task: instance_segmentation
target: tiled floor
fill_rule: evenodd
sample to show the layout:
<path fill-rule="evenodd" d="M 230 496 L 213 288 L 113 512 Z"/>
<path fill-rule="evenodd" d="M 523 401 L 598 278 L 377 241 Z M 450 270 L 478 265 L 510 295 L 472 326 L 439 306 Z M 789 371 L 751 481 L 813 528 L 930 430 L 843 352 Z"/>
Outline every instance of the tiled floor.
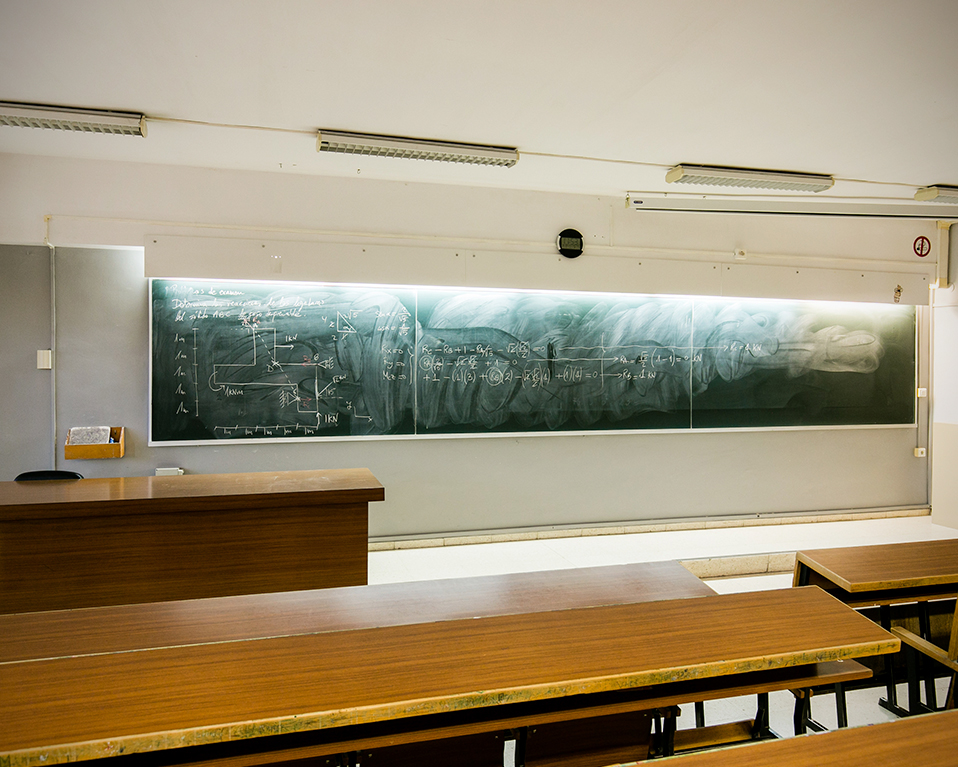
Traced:
<path fill-rule="evenodd" d="M 424 548 L 411 548 L 369 552 L 369 583 L 386 583 L 667 560 L 684 560 L 788 552 L 805 549 L 958 538 L 958 530 L 935 525 L 927 515 L 869 520 L 727 528 L 549 539 Z M 848 693 L 849 726 L 856 726 L 891 720 L 896 717 L 878 706 L 879 690 L 863 690 Z M 790 573 L 710 580 L 706 581 L 719 593 L 791 587 Z M 750 718 L 755 712 L 754 696 L 711 702 L 706 706 L 706 721 L 711 724 Z M 792 734 L 793 697 L 787 691 L 770 695 L 771 728 L 784 737 Z M 826 695 L 814 698 L 813 716 L 828 728 L 836 727 L 834 696 Z M 680 729 L 694 725 L 691 707 L 686 707 L 679 721 Z M 945 686 L 942 680 L 938 697 L 943 700 Z"/>

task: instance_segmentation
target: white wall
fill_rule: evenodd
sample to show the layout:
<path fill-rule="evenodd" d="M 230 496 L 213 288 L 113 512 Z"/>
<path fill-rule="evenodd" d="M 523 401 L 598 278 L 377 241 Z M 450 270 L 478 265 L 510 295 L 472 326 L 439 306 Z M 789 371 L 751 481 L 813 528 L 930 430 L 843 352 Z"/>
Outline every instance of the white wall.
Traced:
<path fill-rule="evenodd" d="M 301 252 L 300 244 L 337 242 L 403 250 L 410 269 L 433 249 L 483 253 L 498 264 L 484 279 L 505 274 L 510 284 L 532 288 L 543 275 L 561 275 L 571 286 L 611 279 L 621 290 L 648 291 L 646 263 L 657 265 L 652 289 L 678 292 L 713 268 L 741 276 L 739 289 L 755 294 L 813 296 L 830 289 L 840 298 L 891 301 L 895 285 L 903 285 L 905 303 L 925 303 L 935 264 L 917 259 L 910 248 L 916 235 L 934 236 L 934 222 L 639 212 L 627 210 L 623 199 L 284 175 L 0 155 L 0 242 L 36 245 L 47 235 L 57 248 L 59 353 L 57 414 L 60 428 L 97 422 L 128 427 L 128 456 L 118 461 L 68 462 L 87 476 L 147 474 L 158 466 L 180 465 L 192 472 L 243 471 L 368 465 L 387 487 L 387 501 L 371 510 L 371 535 L 390 536 L 565 525 L 595 525 L 644 519 L 884 508 L 927 504 L 926 463 L 911 454 L 927 426 L 923 409 L 918 428 L 813 429 L 789 431 L 541 436 L 265 445 L 228 445 L 150 448 L 146 444 L 147 388 L 147 303 L 142 250 L 155 237 L 160 269 L 177 236 L 187 252 L 204 238 L 284 242 L 291 252 Z M 555 234 L 571 225 L 584 233 L 588 250 L 574 265 L 554 255 Z M 192 260 L 195 268 L 214 268 L 222 278 L 241 276 L 214 246 L 208 259 Z M 744 263 L 733 256 L 736 249 L 747 252 Z"/>
<path fill-rule="evenodd" d="M 951 287 L 947 290 L 936 291 L 933 314 L 934 342 L 933 422 L 931 451 L 932 463 L 932 500 L 933 516 L 936 523 L 958 528 L 958 472 L 954 471 L 958 463 L 958 352 L 958 287 Z M 958 252 L 958 227 L 952 227 L 949 266 L 949 283 L 956 277 L 955 257 Z"/>
<path fill-rule="evenodd" d="M 551 249 L 559 230 L 577 227 L 598 256 L 658 255 L 673 258 L 721 258 L 735 265 L 733 250 L 745 250 L 748 263 L 870 269 L 877 272 L 932 273 L 934 256 L 918 260 L 911 249 L 915 236 L 935 237 L 935 222 L 826 217 L 703 214 L 628 210 L 625 198 L 551 193 L 365 180 L 361 178 L 327 178 L 279 173 L 262 173 L 0 154 L 0 242 L 11 244 L 42 244 L 48 215 L 50 240 L 57 246 L 143 246 L 147 234 L 184 234 L 204 236 L 303 239 L 325 232 L 408 237 L 440 244 L 467 244 L 473 247 Z M 913 303 L 927 304 L 927 296 L 904 296 Z"/>

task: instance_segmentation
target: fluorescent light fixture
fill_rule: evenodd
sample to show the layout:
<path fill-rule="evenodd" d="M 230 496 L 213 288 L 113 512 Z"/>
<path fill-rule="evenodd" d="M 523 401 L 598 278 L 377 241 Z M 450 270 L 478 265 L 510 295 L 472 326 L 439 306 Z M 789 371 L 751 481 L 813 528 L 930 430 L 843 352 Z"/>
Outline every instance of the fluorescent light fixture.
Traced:
<path fill-rule="evenodd" d="M 954 186 L 940 185 L 919 188 L 913 197 L 917 201 L 928 201 L 944 203 L 958 204 L 958 187 Z"/>
<path fill-rule="evenodd" d="M 510 167 L 518 161 L 518 150 L 510 148 L 450 142 L 442 142 L 400 137 L 320 130 L 317 137 L 317 151 L 429 160 Z"/>
<path fill-rule="evenodd" d="M 0 102 L 0 125 L 19 127 L 39 128 L 113 134 L 146 136 L 146 118 L 143 114 L 125 112 L 88 110 L 64 107 L 4 102 Z"/>
<path fill-rule="evenodd" d="M 761 170 L 683 164 L 671 168 L 666 175 L 666 182 L 703 185 L 813 192 L 823 191 L 833 187 L 834 179 L 829 175 L 807 174 Z"/>
<path fill-rule="evenodd" d="M 958 208 L 951 210 L 942 205 L 916 205 L 910 200 L 876 202 L 873 198 L 850 198 L 820 197 L 789 195 L 760 197 L 761 193 L 734 195 L 725 195 L 702 191 L 664 192 L 627 192 L 625 205 L 635 211 L 667 211 L 697 213 L 791 215 L 831 217 L 835 216 L 873 218 L 902 218 L 922 220 L 958 219 Z"/>

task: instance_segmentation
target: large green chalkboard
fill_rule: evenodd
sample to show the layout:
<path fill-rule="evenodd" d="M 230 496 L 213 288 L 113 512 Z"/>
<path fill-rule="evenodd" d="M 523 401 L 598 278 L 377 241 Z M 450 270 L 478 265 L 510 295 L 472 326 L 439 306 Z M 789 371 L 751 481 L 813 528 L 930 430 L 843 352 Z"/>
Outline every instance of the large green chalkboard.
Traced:
<path fill-rule="evenodd" d="M 275 440 L 341 436 L 759 427 L 914 423 L 916 317 L 914 307 L 648 296 L 354 287 L 312 284 L 151 280 L 151 443 L 227 440 Z"/>

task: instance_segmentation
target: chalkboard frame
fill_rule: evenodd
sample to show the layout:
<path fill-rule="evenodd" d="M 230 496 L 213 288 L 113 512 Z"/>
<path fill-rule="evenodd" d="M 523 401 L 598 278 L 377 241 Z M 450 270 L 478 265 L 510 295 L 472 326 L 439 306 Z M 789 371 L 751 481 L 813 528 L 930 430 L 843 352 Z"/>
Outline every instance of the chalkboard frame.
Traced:
<path fill-rule="evenodd" d="M 657 431 L 699 433 L 706 431 L 847 428 L 914 428 L 917 422 L 917 408 L 913 396 L 917 382 L 918 319 L 914 307 L 890 307 L 886 305 L 857 305 L 817 302 L 721 298 L 713 297 L 648 296 L 635 294 L 580 293 L 505 290 L 447 289 L 419 287 L 190 279 L 178 280 L 151 278 L 149 282 L 150 306 L 150 374 L 149 445 L 259 444 L 265 442 L 303 442 L 374 439 L 409 439 L 579 435 L 652 433 Z M 596 328 L 610 330 L 615 326 L 610 318 L 616 309 L 623 318 L 618 320 L 642 327 L 640 320 L 641 307 L 655 305 L 660 318 L 672 310 L 661 307 L 677 306 L 684 302 L 694 307 L 713 306 L 732 315 L 738 310 L 740 316 L 723 317 L 721 327 L 737 324 L 738 331 L 747 323 L 753 339 L 760 338 L 758 354 L 748 351 L 750 364 L 765 364 L 762 355 L 770 359 L 773 355 L 761 347 L 774 337 L 757 327 L 743 306 L 807 307 L 815 303 L 827 315 L 843 307 L 855 306 L 855 312 L 864 311 L 905 314 L 910 311 L 910 320 L 904 324 L 909 338 L 904 340 L 902 327 L 897 329 L 895 374 L 900 380 L 907 371 L 908 383 L 901 380 L 893 381 L 897 394 L 897 417 L 869 421 L 866 407 L 864 416 L 853 414 L 855 402 L 845 402 L 845 410 L 811 423 L 796 422 L 796 415 L 776 419 L 783 407 L 769 404 L 788 385 L 795 390 L 792 395 L 804 408 L 823 413 L 820 403 L 822 386 L 826 389 L 842 376 L 859 375 L 856 371 L 828 370 L 828 362 L 816 363 L 825 369 L 813 371 L 817 378 L 813 386 L 795 387 L 795 369 L 805 366 L 814 354 L 806 348 L 810 343 L 807 332 L 797 341 L 788 341 L 792 348 L 787 351 L 796 357 L 789 363 L 759 370 L 746 387 L 739 386 L 730 394 L 736 383 L 734 367 L 742 364 L 728 359 L 708 361 L 713 367 L 730 369 L 714 370 L 710 382 L 696 384 L 692 370 L 696 366 L 693 321 L 689 320 L 688 344 L 656 342 L 643 352 L 621 359 L 606 356 L 609 345 L 602 341 L 604 362 L 592 359 L 563 357 L 554 350 L 562 348 L 559 340 L 542 340 L 550 338 L 569 340 L 561 331 L 568 331 L 569 318 L 563 316 L 562 310 L 571 306 L 570 301 L 593 307 L 601 304 L 606 313 L 594 321 Z M 330 295 L 350 306 L 345 316 L 339 309 L 335 320 L 325 317 L 327 323 L 344 322 L 335 328 L 345 334 L 330 333 L 323 344 L 309 346 L 310 359 L 297 364 L 308 367 L 317 380 L 314 393 L 319 394 L 319 374 L 324 364 L 329 375 L 321 381 L 325 385 L 337 377 L 357 380 L 347 381 L 355 391 L 365 370 L 368 382 L 369 363 L 351 342 L 366 332 L 375 338 L 380 350 L 391 349 L 394 353 L 377 361 L 384 369 L 376 370 L 390 381 L 366 386 L 370 391 L 362 393 L 362 413 L 355 402 L 348 400 L 340 402 L 337 413 L 329 412 L 327 416 L 336 416 L 336 424 L 319 426 L 311 433 L 298 433 L 282 423 L 266 429 L 260 425 L 236 423 L 241 433 L 211 434 L 208 428 L 163 428 L 163 418 L 155 417 L 172 402 L 165 389 L 173 388 L 168 361 L 171 351 L 163 336 L 164 330 L 169 330 L 171 311 L 178 311 L 173 305 L 179 300 L 189 304 L 185 299 L 167 298 L 165 303 L 157 295 L 156 290 L 168 290 L 176 286 L 175 290 L 191 290 L 206 301 L 210 291 L 216 291 L 222 303 L 220 320 L 233 329 L 219 332 L 215 339 L 222 349 L 242 341 L 242 333 L 256 340 L 256 328 L 263 328 L 263 318 L 279 322 L 285 313 L 301 312 L 300 316 L 285 318 L 301 327 L 310 308 L 303 296 Z M 601 375 L 611 376 L 611 359 L 620 368 L 630 368 L 632 372 L 620 370 L 633 388 L 639 386 L 638 375 L 648 363 L 638 364 L 641 358 L 649 353 L 671 358 L 670 365 L 686 365 L 690 382 L 685 393 L 689 411 L 687 417 L 679 394 L 682 410 L 647 408 L 631 416 L 616 412 L 614 422 L 607 413 L 618 406 L 612 401 L 571 405 L 576 416 L 580 415 L 576 407 L 601 424 L 581 428 L 569 427 L 568 413 L 559 409 L 552 415 L 523 415 L 514 404 L 517 390 L 528 402 L 524 404 L 533 409 L 548 397 L 556 399 L 561 395 L 569 399 L 578 382 L 573 379 L 572 369 L 585 370 L 592 364 L 594 374 L 608 362 L 610 366 Z M 501 377 L 504 371 L 522 369 L 525 378 L 519 383 L 512 377 L 513 398 L 509 403 L 506 396 L 496 393 L 503 402 L 491 401 L 478 408 L 471 403 L 478 397 L 477 391 L 487 395 L 493 387 L 480 385 L 475 376 L 470 380 L 466 366 L 452 361 L 457 355 L 456 349 L 465 350 L 457 356 L 474 357 L 478 348 L 478 364 L 488 363 L 491 354 L 497 367 L 486 368 Z M 425 378 L 422 356 L 413 355 L 412 374 L 400 351 L 419 351 L 424 349 L 434 352 L 432 365 L 448 373 L 446 387 L 459 387 L 459 397 L 470 406 L 460 408 L 451 394 L 443 401 L 447 404 L 422 417 L 429 409 L 423 404 L 431 401 Z M 525 308 L 513 309 L 509 320 L 488 320 L 509 309 L 510 301 L 517 306 L 533 306 L 540 300 L 554 315 L 546 333 L 537 327 L 536 341 L 523 340 L 522 327 L 536 324 L 523 315 Z M 267 312 L 247 312 L 241 321 L 242 308 L 228 306 L 230 295 L 244 291 L 271 295 L 276 302 Z M 753 414 L 761 410 L 768 412 L 750 420 L 733 418 L 737 408 L 723 405 L 717 393 L 723 390 L 733 398 L 751 398 Z M 354 427 L 361 418 L 389 423 L 389 431 L 356 433 Z M 546 391 L 548 384 L 530 388 L 543 396 L 538 400 L 523 389 L 537 369 L 540 376 L 555 384 L 551 394 Z M 359 317 L 371 306 L 390 322 L 368 324 L 365 330 L 359 330 Z M 264 377 L 255 386 L 248 382 L 236 387 L 235 399 L 239 400 L 258 387 L 266 391 L 268 383 Z M 296 406 L 309 397 L 303 395 L 304 388 L 301 384 L 286 384 L 287 398 L 297 400 Z M 198 408 L 203 384 L 198 384 L 198 376 L 187 376 L 186 393 L 192 386 Z M 208 314 L 191 319 L 190 333 L 195 335 L 209 318 L 210 305 L 204 309 Z M 513 407 L 519 414 L 503 420 L 500 413 L 495 415 L 497 407 Z M 390 346 L 403 334 L 415 338 L 415 343 L 410 346 L 407 337 L 402 346 Z M 281 306 L 277 297 L 285 294 L 301 301 Z M 375 302 L 384 303 L 390 297 L 398 302 L 388 312 Z M 530 348 L 507 351 L 508 344 L 528 344 Z M 687 359 L 676 359 L 675 349 L 690 351 Z M 214 381 L 215 385 L 229 388 L 229 377 Z M 229 364 L 216 364 L 212 369 L 218 373 L 229 368 Z M 232 368 L 249 370 L 251 365 L 233 362 Z M 867 342 L 858 337 L 851 346 L 867 346 Z M 585 321 L 584 315 L 578 318 L 580 336 Z M 563 375 L 569 378 L 560 390 L 558 381 Z M 289 365 L 289 360 L 276 364 L 280 371 Z M 782 339 L 776 339 L 779 354 L 784 348 Z M 488 352 L 491 340 L 497 351 L 494 355 Z M 863 375 L 873 375 L 882 368 L 880 363 L 877 368 Z M 351 424 L 345 427 L 339 423 L 340 416 Z M 250 434 L 244 432 L 251 427 L 260 430 Z M 266 377 L 270 372 L 264 367 L 260 374 Z M 528 362 L 537 352 L 539 361 Z M 439 353 L 438 349 L 450 349 L 449 354 Z M 410 405 L 414 409 L 411 416 L 406 411 Z M 479 424 L 469 418 L 484 418 Z M 698 411 L 693 405 L 696 399 L 700 404 Z M 365 308 L 360 311 L 354 307 L 361 304 Z M 299 343 L 302 339 L 296 338 L 289 343 Z M 320 397 L 316 395 L 317 414 Z M 839 338 L 839 342 L 848 342 L 848 338 Z M 630 389 L 632 400 L 638 398 Z M 759 322 L 770 322 L 768 316 Z M 764 408 L 753 403 L 766 403 Z"/>

